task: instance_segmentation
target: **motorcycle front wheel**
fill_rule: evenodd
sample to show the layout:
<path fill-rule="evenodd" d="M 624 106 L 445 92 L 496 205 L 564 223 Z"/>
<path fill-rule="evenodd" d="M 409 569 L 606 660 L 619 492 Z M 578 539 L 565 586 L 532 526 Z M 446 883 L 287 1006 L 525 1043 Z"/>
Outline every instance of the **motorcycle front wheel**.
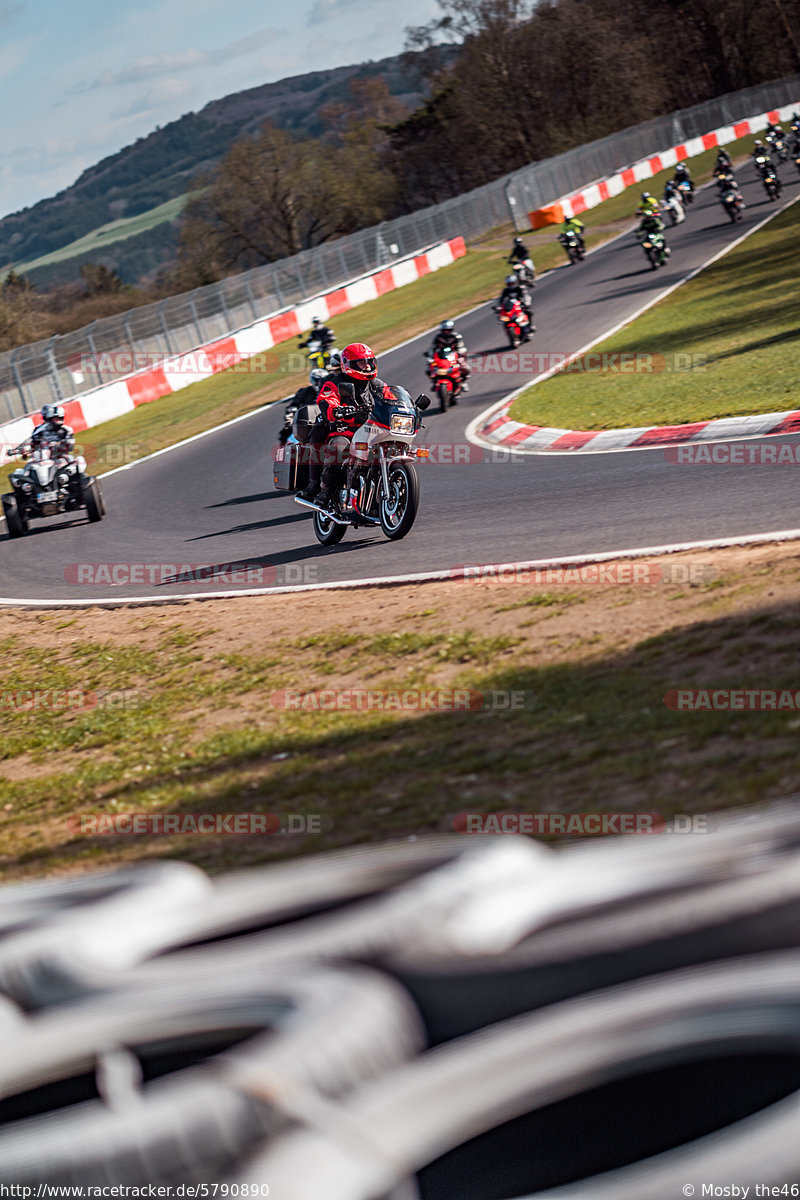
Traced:
<path fill-rule="evenodd" d="M 415 469 L 412 463 L 399 463 L 389 469 L 388 477 L 389 489 L 388 496 L 382 489 L 379 502 L 379 511 L 381 527 L 386 537 L 393 541 L 405 537 L 413 526 L 419 506 L 419 480 Z"/>
<path fill-rule="evenodd" d="M 446 382 L 442 381 L 438 385 L 437 389 L 440 406 L 440 412 L 444 413 L 447 409 L 450 392 L 450 388 Z"/>

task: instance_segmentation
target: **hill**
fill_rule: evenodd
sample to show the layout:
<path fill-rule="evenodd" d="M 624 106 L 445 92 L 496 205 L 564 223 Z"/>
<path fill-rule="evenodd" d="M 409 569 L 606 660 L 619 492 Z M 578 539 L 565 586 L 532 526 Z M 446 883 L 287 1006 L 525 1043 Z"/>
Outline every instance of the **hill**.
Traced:
<path fill-rule="evenodd" d="M 149 212 L 190 191 L 196 172 L 218 162 L 238 138 L 257 131 L 265 119 L 291 131 L 312 136 L 323 132 L 318 110 L 327 103 L 348 100 L 350 80 L 383 75 L 393 96 L 415 107 L 424 96 L 414 68 L 397 56 L 383 60 L 313 72 L 254 87 L 209 103 L 198 113 L 187 114 L 86 169 L 73 185 L 54 196 L 0 220 L 0 265 L 31 263 L 68 247 L 108 225 Z M 131 240 L 139 243 L 147 237 L 146 232 Z M 74 252 L 84 259 L 83 246 Z"/>

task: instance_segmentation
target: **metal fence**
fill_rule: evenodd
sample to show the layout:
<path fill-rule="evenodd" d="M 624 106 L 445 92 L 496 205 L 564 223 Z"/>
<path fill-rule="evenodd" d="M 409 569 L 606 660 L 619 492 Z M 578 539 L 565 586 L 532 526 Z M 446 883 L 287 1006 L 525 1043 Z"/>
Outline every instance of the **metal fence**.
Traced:
<path fill-rule="evenodd" d="M 518 228 L 527 227 L 527 213 L 658 152 L 725 125 L 796 102 L 800 97 L 800 74 L 777 81 L 738 91 L 627 129 L 546 160 L 536 162 L 461 196 L 193 291 L 93 322 L 84 328 L 0 354 L 0 424 L 17 418 L 49 402 L 66 400 L 130 372 L 131 355 L 168 356 L 187 351 L 356 278 L 454 236 L 475 237 L 516 216 Z M 81 374 L 74 371 L 76 362 L 83 363 Z"/>

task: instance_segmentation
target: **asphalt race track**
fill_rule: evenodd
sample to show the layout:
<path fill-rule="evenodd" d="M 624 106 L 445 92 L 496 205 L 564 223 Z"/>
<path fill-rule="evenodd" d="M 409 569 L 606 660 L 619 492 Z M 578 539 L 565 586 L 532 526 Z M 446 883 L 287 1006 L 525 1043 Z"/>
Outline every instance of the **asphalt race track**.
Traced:
<path fill-rule="evenodd" d="M 775 210 L 749 163 L 737 172 L 747 205 L 743 221 L 732 225 L 717 200 L 715 187 L 700 192 L 682 225 L 666 230 L 673 257 L 665 268 L 652 272 L 631 233 L 594 252 L 581 264 L 553 272 L 537 285 L 534 296 L 537 333 L 532 343 L 512 355 L 489 304 L 458 321 L 471 353 L 495 354 L 495 370 L 473 374 L 471 391 L 447 415 L 429 409 L 420 441 L 440 448 L 419 463 L 422 502 L 415 526 L 406 539 L 392 544 L 377 530 L 348 531 L 340 546 L 324 550 L 314 539 L 310 512 L 272 489 L 271 452 L 284 412 L 281 404 L 103 479 L 108 516 L 96 526 L 80 519 L 55 518 L 33 523 L 27 537 L 11 542 L 0 524 L 0 598 L 85 601 L 126 597 L 169 596 L 382 577 L 446 570 L 463 564 L 523 561 L 779 531 L 798 527 L 797 466 L 680 465 L 668 460 L 663 448 L 577 457 L 513 455 L 471 447 L 464 437 L 467 424 L 482 410 L 549 366 L 548 354 L 574 352 L 621 321 Z M 379 374 L 417 394 L 427 388 L 422 353 L 430 340 L 426 335 L 379 359 Z M 235 576 L 195 581 L 158 569 L 164 564 L 220 565 L 249 564 Z M 84 564 L 124 564 L 116 584 L 90 581 L 103 576 Z M 798 194 L 800 183 L 785 163 L 780 171 L 785 187 L 780 204 Z M 130 582 L 130 564 L 138 564 L 141 583 Z M 786 409 L 798 407 L 798 396 L 787 396 Z M 505 268 L 498 258 L 498 292 Z M 639 188 L 631 190 L 631 209 L 638 201 Z"/>

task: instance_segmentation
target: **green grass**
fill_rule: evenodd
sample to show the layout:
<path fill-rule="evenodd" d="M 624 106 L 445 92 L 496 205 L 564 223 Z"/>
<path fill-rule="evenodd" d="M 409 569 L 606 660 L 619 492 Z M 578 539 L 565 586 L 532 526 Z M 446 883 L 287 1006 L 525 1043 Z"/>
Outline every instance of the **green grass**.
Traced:
<path fill-rule="evenodd" d="M 193 193 L 186 193 L 133 217 L 120 219 L 100 226 L 65 246 L 33 260 L 15 264 L 15 271 L 25 272 L 35 268 L 62 262 L 76 256 L 94 251 L 101 253 L 113 244 L 149 230 L 163 223 L 175 220 Z"/>
<path fill-rule="evenodd" d="M 643 371 L 591 371 L 592 358 L 581 357 L 553 378 L 524 391 L 512 404 L 511 417 L 526 424 L 588 430 L 691 422 L 733 416 L 795 409 L 800 403 L 800 297 L 795 286 L 800 270 L 800 243 L 797 236 L 798 210 L 795 205 L 612 337 L 596 345 L 589 354 L 640 355 Z"/>
<path fill-rule="evenodd" d="M 79 632 L 70 643 L 51 635 L 63 627 L 59 613 L 5 621 L 16 632 L 0 639 L 5 674 L 0 696 L 22 688 L 107 689 L 134 698 L 134 702 L 80 713 L 15 712 L 0 704 L 0 872 L 55 871 L 139 857 L 180 855 L 213 870 L 298 852 L 451 828 L 452 815 L 465 811 L 606 811 L 707 812 L 798 790 L 800 774 L 796 751 L 796 712 L 675 712 L 664 704 L 671 688 L 796 688 L 795 642 L 800 622 L 794 600 L 775 607 L 712 617 L 666 629 L 619 649 L 609 631 L 582 638 L 573 632 L 568 654 L 541 664 L 542 634 L 483 634 L 487 614 L 477 609 L 456 633 L 446 626 L 409 639 L 401 618 L 355 650 L 345 628 L 297 640 L 280 655 L 229 650 L 226 632 L 158 614 L 140 634 L 141 645 L 94 640 Z M 81 813 L 148 812 L 319 812 L 324 833 L 303 839 L 77 837 L 66 822 Z M 383 689 L 460 687 L 522 696 L 525 703 L 473 711 L 426 713 L 282 710 L 271 697 L 281 687 L 310 691 L 331 686 L 319 661 L 321 651 L 344 688 L 359 687 L 366 678 Z M 779 571 L 760 579 L 762 605 Z M 683 603 L 683 618 L 700 597 L 697 591 Z M 729 600 L 742 579 L 728 577 Z M 542 617 L 561 619 L 542 602 Z"/>

